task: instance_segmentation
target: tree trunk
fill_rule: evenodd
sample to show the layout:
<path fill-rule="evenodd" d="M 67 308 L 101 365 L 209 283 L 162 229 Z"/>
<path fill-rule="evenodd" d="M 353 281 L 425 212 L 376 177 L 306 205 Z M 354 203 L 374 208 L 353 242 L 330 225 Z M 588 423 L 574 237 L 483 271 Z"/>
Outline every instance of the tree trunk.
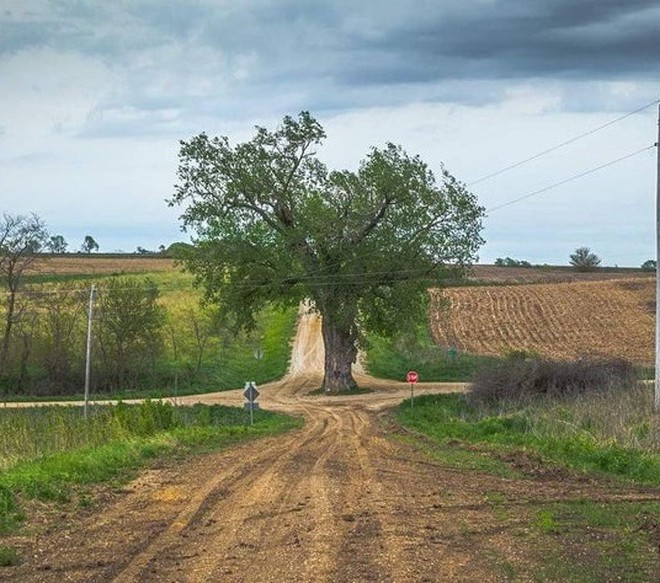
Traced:
<path fill-rule="evenodd" d="M 325 350 L 325 362 L 323 388 L 326 393 L 335 393 L 355 389 L 358 385 L 353 378 L 351 368 L 357 357 L 356 339 L 350 327 L 339 326 L 324 316 L 322 322 L 322 332 Z"/>
<path fill-rule="evenodd" d="M 31 350 L 31 337 L 27 334 L 23 334 L 22 341 L 23 339 L 23 348 L 21 356 L 20 370 L 20 374 L 18 383 L 19 389 L 22 393 L 26 391 L 28 383 L 28 366 Z"/>
<path fill-rule="evenodd" d="M 5 374 L 7 366 L 7 359 L 12 328 L 14 317 L 16 294 L 15 290 L 11 286 L 7 302 L 7 311 L 5 323 L 5 328 L 0 351 L 0 376 Z"/>

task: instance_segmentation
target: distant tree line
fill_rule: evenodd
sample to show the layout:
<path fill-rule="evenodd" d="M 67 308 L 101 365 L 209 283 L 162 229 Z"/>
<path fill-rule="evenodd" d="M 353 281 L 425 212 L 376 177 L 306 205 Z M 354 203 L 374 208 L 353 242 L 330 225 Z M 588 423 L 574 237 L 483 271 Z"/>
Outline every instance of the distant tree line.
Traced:
<path fill-rule="evenodd" d="M 509 257 L 504 258 L 497 258 L 495 262 L 495 266 L 506 267 L 532 267 L 531 263 L 525 260 L 516 260 Z"/>
<path fill-rule="evenodd" d="M 89 291 L 71 283 L 30 284 L 28 273 L 42 251 L 54 243 L 60 251 L 67 246 L 62 236 L 50 236 L 43 221 L 35 215 L 4 215 L 0 221 L 0 389 L 2 394 L 64 394 L 80 392 L 84 376 Z M 171 381 L 172 366 L 192 379 L 200 375 L 205 356 L 212 346 L 228 336 L 221 324 L 216 309 L 186 302 L 167 311 L 159 300 L 159 290 L 156 284 L 147 278 L 114 277 L 99 282 L 93 321 L 92 374 L 94 390 L 104 392 L 152 386 L 163 380 Z M 95 243 L 90 236 L 86 247 L 90 253 Z"/>
<path fill-rule="evenodd" d="M 583 246 L 576 249 L 569 257 L 569 263 L 576 271 L 585 272 L 595 271 L 600 267 L 601 259 L 587 247 Z M 495 260 L 494 265 L 500 267 L 520 267 L 527 268 L 535 266 L 528 261 L 513 259 L 510 257 L 503 258 L 499 257 Z M 648 272 L 656 270 L 656 260 L 650 259 L 641 264 L 640 269 Z"/>

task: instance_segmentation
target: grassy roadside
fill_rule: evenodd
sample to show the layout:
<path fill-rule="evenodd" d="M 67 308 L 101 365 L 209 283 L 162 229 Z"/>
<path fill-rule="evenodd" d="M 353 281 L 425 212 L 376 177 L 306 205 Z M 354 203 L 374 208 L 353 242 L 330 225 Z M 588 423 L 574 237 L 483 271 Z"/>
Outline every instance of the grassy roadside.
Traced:
<path fill-rule="evenodd" d="M 598 412 L 598 407 L 586 405 L 592 415 L 578 416 L 578 411 L 584 413 L 585 403 L 577 401 L 548 402 L 517 408 L 513 407 L 499 410 L 479 408 L 470 404 L 465 395 L 451 394 L 447 395 L 428 395 L 415 398 L 413 407 L 408 399 L 398 409 L 397 418 L 403 425 L 423 434 L 442 447 L 450 443 L 459 448 L 464 445 L 474 446 L 499 458 L 513 451 L 520 450 L 539 456 L 543 461 L 562 465 L 579 471 L 604 473 L 651 486 L 660 487 L 660 449 L 657 442 L 657 420 L 649 419 L 632 428 L 628 441 L 599 429 L 599 425 L 594 417 Z M 617 408 L 612 395 L 600 404 L 601 411 Z M 650 400 L 649 387 L 640 387 L 640 399 Z"/>
<path fill-rule="evenodd" d="M 476 355 L 443 348 L 432 343 L 426 332 L 421 332 L 414 338 L 402 338 L 393 340 L 374 336 L 369 338 L 369 345 L 367 354 L 366 365 L 370 373 L 379 378 L 398 380 L 405 380 L 407 371 L 414 370 L 420 374 L 420 381 L 437 382 L 468 382 L 479 368 L 497 361 L 501 359 L 492 357 Z"/>
<path fill-rule="evenodd" d="M 166 403 L 149 401 L 137 406 L 124 405 L 102 407 L 88 420 L 82 419 L 79 409 L 71 407 L 46 407 L 34 409 L 0 411 L 2 473 L 0 477 L 0 534 L 6 534 L 16 530 L 25 518 L 22 501 L 31 500 L 84 503 L 87 498 L 86 491 L 93 484 L 125 482 L 156 457 L 183 456 L 217 449 L 242 441 L 280 433 L 301 426 L 302 420 L 266 411 L 255 412 L 255 425 L 250 426 L 245 411 L 232 407 L 199 405 L 178 408 Z"/>
<path fill-rule="evenodd" d="M 519 488 L 509 491 L 505 484 L 493 480 L 492 490 L 484 493 L 486 502 L 505 531 L 513 536 L 526 551 L 526 559 L 515 562 L 493 550 L 490 558 L 505 580 L 598 582 L 619 580 L 644 582 L 655 580 L 660 542 L 660 488 L 660 466 L 659 424 L 652 412 L 650 386 L 640 386 L 634 395 L 613 393 L 555 400 L 545 400 L 525 405 L 485 408 L 472 405 L 464 395 L 427 395 L 403 402 L 396 411 L 397 421 L 414 432 L 403 438 L 442 463 L 455 468 L 483 472 L 511 480 L 523 479 L 530 481 L 548 479 L 566 483 L 566 499 L 532 499 L 520 503 Z M 644 500 L 592 497 L 581 488 L 573 496 L 570 484 L 580 475 L 610 476 L 614 488 L 629 482 L 636 483 L 647 492 Z M 616 428 L 611 420 L 616 418 L 621 422 Z"/>

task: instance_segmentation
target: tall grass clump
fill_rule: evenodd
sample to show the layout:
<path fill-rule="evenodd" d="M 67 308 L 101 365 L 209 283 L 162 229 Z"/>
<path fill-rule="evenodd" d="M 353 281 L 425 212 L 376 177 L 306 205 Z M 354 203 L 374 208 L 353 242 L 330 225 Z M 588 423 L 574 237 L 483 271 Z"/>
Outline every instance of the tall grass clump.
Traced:
<path fill-rule="evenodd" d="M 647 384 L 640 382 L 635 367 L 629 362 L 619 359 L 582 359 L 575 361 L 552 361 L 547 359 L 518 357 L 514 356 L 504 362 L 482 369 L 476 374 L 468 397 L 471 404 L 489 413 L 498 412 L 524 411 L 532 432 L 549 437 L 571 436 L 576 439 L 590 440 L 603 444 L 660 453 L 660 425 L 654 410 L 652 392 Z"/>
<path fill-rule="evenodd" d="M 112 441 L 119 441 L 153 434 L 159 431 L 167 430 L 179 425 L 176 409 L 168 403 L 157 401 L 147 401 L 137 406 L 120 403 L 114 406 L 108 405 L 92 407 L 90 417 L 85 420 L 80 407 L 59 406 L 49 407 L 34 407 L 14 409 L 0 409 L 0 471 L 6 470 L 20 462 L 44 457 L 54 453 L 72 451 L 86 447 L 96 447 Z"/>

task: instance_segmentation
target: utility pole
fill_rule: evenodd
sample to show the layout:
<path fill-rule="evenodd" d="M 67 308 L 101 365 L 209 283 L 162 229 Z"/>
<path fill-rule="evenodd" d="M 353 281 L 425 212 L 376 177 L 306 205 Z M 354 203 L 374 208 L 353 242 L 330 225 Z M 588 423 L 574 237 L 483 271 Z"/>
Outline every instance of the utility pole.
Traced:
<path fill-rule="evenodd" d="M 88 414 L 88 407 L 90 383 L 91 363 L 91 352 L 92 330 L 93 310 L 95 290 L 95 285 L 91 284 L 88 312 L 88 319 L 87 336 L 86 357 L 85 378 L 84 397 L 84 417 L 87 418 Z"/>
<path fill-rule="evenodd" d="M 658 107 L 658 136 L 656 144 L 655 142 L 657 159 L 656 180 L 656 324 L 655 347 L 655 396 L 654 403 L 656 412 L 660 412 L 660 104 Z"/>

